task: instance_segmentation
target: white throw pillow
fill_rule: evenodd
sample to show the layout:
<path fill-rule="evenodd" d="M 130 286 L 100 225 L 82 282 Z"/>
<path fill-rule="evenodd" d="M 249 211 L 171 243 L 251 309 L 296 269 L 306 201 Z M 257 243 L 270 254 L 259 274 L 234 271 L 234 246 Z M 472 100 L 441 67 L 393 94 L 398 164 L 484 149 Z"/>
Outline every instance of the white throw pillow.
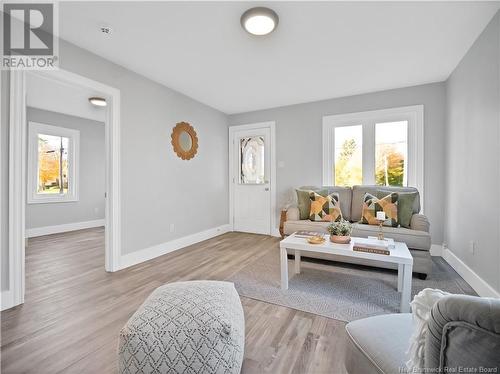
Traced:
<path fill-rule="evenodd" d="M 418 293 L 410 304 L 412 311 L 413 327 L 414 325 L 413 333 L 410 339 L 410 345 L 407 354 L 409 359 L 406 363 L 409 372 L 420 372 L 424 367 L 424 348 L 425 340 L 428 329 L 428 321 L 430 316 L 430 312 L 435 303 L 444 296 L 449 295 L 449 293 L 436 289 L 426 288 Z"/>

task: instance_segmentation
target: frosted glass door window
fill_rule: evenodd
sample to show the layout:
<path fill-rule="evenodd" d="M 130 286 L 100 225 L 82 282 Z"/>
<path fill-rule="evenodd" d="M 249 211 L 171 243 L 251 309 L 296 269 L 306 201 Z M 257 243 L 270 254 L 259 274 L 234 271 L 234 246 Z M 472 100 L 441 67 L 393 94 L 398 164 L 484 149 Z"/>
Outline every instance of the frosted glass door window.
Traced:
<path fill-rule="evenodd" d="M 254 136 L 240 139 L 240 184 L 261 184 L 266 183 L 265 178 L 265 145 L 263 136 Z"/>

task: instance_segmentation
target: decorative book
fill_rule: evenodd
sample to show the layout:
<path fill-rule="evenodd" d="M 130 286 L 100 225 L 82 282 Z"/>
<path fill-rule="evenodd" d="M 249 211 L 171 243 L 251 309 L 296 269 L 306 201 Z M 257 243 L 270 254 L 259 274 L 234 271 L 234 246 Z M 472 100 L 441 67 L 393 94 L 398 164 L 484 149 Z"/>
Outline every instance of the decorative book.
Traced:
<path fill-rule="evenodd" d="M 359 245 L 354 245 L 353 248 L 354 251 L 370 253 L 381 254 L 386 255 L 390 255 L 390 250 L 386 249 L 372 247 Z"/>
<path fill-rule="evenodd" d="M 387 243 L 387 247 L 390 249 L 394 249 L 395 247 L 395 243 L 394 239 L 390 238 L 384 238 L 383 241 Z M 369 241 L 370 240 L 373 240 L 377 242 L 379 241 L 377 237 L 373 236 L 368 236 Z"/>
<path fill-rule="evenodd" d="M 384 249 L 386 250 L 390 248 L 389 246 L 389 242 L 384 240 L 373 239 L 369 238 L 353 238 L 353 246 L 357 246 L 369 248 L 380 249 Z"/>

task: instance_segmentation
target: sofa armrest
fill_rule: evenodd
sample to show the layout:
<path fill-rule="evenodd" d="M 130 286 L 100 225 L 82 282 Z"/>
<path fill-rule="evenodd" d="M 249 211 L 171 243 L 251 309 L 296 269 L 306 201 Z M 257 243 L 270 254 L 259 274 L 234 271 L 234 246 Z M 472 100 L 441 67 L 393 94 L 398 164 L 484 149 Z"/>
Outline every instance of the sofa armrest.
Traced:
<path fill-rule="evenodd" d="M 300 219 L 300 214 L 298 208 L 295 206 L 291 206 L 287 208 L 283 208 L 281 211 L 280 218 L 279 231 L 282 238 L 285 236 L 284 231 L 285 222 L 291 220 L 295 221 Z"/>
<path fill-rule="evenodd" d="M 429 232 L 430 228 L 430 224 L 428 219 L 425 215 L 421 214 L 414 214 L 411 219 L 410 224 L 410 228 L 413 230 L 428 232 Z"/>
<path fill-rule="evenodd" d="M 494 347 L 500 347 L 500 300 L 492 298 L 486 298 L 464 295 L 449 295 L 437 301 L 431 310 L 424 348 L 425 367 L 431 370 L 439 368 L 436 372 L 446 372 L 446 368 L 474 367 L 493 368 L 500 366 L 500 357 Z"/>

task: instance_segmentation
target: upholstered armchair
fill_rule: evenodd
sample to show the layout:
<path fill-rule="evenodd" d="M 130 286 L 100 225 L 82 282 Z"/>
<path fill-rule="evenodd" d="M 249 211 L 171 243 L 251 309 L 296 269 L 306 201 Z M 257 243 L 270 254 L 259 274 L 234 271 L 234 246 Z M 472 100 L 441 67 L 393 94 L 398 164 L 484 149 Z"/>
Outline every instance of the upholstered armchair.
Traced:
<path fill-rule="evenodd" d="M 420 372 L 425 373 L 447 373 L 500 372 L 500 299 L 484 298 L 462 295 L 450 295 L 441 299 L 433 306 L 424 345 L 424 356 L 425 366 Z M 365 373 L 401 373 L 406 371 L 407 352 L 413 330 L 412 315 L 408 314 L 394 314 L 371 317 L 352 322 L 346 325 L 347 339 L 345 366 L 349 374 Z"/>

